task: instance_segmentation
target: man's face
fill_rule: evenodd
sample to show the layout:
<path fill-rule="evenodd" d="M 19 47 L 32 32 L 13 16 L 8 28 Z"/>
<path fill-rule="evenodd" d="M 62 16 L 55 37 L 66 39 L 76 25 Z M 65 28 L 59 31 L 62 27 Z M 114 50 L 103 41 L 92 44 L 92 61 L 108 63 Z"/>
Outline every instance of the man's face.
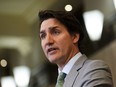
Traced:
<path fill-rule="evenodd" d="M 75 47 L 75 43 L 78 41 L 79 35 L 77 35 L 73 36 L 68 33 L 70 32 L 68 32 L 66 27 L 57 20 L 53 18 L 49 18 L 51 19 L 44 20 L 41 25 L 40 27 L 40 31 L 41 45 L 44 52 L 46 56 L 50 62 L 58 64 L 63 63 L 65 63 L 69 58 L 73 56 L 73 54 L 77 51 L 76 48 L 78 47 Z"/>

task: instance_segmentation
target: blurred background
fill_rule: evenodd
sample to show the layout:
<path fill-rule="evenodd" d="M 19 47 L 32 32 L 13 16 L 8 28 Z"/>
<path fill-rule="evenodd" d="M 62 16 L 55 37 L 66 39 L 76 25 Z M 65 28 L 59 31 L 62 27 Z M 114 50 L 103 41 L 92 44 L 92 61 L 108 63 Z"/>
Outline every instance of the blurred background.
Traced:
<path fill-rule="evenodd" d="M 48 62 L 48 61 L 44 55 L 40 45 L 40 41 L 38 31 L 39 33 L 38 16 L 38 12 L 45 9 L 62 10 L 70 11 L 78 18 L 80 22 L 83 26 L 83 28 L 85 31 L 85 37 L 83 42 L 83 46 L 82 53 L 86 54 L 89 58 L 96 59 L 100 59 L 105 61 L 110 67 L 112 72 L 114 83 L 116 87 L 116 31 L 116 0 L 48 0 L 50 1 L 42 0 L 0 0 L 0 87 L 54 87 L 56 81 L 57 75 L 57 66 Z"/>

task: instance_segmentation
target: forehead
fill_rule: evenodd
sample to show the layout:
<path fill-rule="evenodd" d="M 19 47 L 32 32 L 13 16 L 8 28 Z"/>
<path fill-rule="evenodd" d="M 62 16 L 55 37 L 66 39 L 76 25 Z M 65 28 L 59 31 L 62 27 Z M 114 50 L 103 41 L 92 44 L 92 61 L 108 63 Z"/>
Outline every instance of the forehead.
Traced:
<path fill-rule="evenodd" d="M 46 30 L 47 29 L 51 29 L 53 27 L 62 27 L 66 28 L 61 22 L 54 18 L 50 18 L 48 19 L 43 21 L 40 26 L 40 31 Z"/>
<path fill-rule="evenodd" d="M 48 26 L 55 24 L 60 24 L 60 23 L 57 19 L 53 18 L 50 18 L 45 20 L 41 23 L 40 28 Z"/>

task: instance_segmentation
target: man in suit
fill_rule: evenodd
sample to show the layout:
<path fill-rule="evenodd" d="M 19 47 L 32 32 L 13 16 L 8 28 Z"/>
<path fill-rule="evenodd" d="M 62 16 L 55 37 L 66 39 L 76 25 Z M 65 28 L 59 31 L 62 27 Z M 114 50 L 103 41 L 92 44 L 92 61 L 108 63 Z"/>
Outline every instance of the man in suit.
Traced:
<path fill-rule="evenodd" d="M 39 12 L 40 26 L 40 33 L 41 45 L 44 52 L 46 56 L 51 63 L 53 63 L 57 64 L 59 73 L 61 72 L 65 73 L 66 76 L 62 76 L 65 77 L 62 84 L 61 82 L 59 86 L 59 83 L 56 84 L 56 87 L 109 87 L 113 87 L 112 79 L 110 70 L 106 64 L 103 61 L 99 60 L 92 60 L 88 59 L 85 55 L 80 52 L 80 45 L 82 40 L 84 36 L 82 27 L 79 22 L 71 12 L 59 11 L 48 10 L 44 10 Z"/>

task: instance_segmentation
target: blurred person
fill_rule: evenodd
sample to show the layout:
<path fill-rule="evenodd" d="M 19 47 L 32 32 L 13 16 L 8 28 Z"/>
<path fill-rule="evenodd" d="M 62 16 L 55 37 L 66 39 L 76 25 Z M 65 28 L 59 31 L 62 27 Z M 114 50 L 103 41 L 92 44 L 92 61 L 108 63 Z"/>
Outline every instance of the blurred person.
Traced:
<path fill-rule="evenodd" d="M 83 29 L 79 22 L 74 15 L 70 12 L 62 11 L 44 10 L 42 11 L 40 11 L 38 15 L 40 20 L 40 32 L 41 45 L 44 52 L 48 60 L 52 63 L 57 64 L 58 68 L 58 74 L 63 73 L 63 78 L 62 82 L 58 83 L 59 77 L 58 75 L 58 77 L 56 85 L 56 87 L 113 87 L 112 77 L 111 72 L 107 64 L 106 64 L 101 60 L 94 60 L 88 59 L 86 55 L 81 53 L 80 49 L 81 41 L 83 40 L 84 36 Z"/>

